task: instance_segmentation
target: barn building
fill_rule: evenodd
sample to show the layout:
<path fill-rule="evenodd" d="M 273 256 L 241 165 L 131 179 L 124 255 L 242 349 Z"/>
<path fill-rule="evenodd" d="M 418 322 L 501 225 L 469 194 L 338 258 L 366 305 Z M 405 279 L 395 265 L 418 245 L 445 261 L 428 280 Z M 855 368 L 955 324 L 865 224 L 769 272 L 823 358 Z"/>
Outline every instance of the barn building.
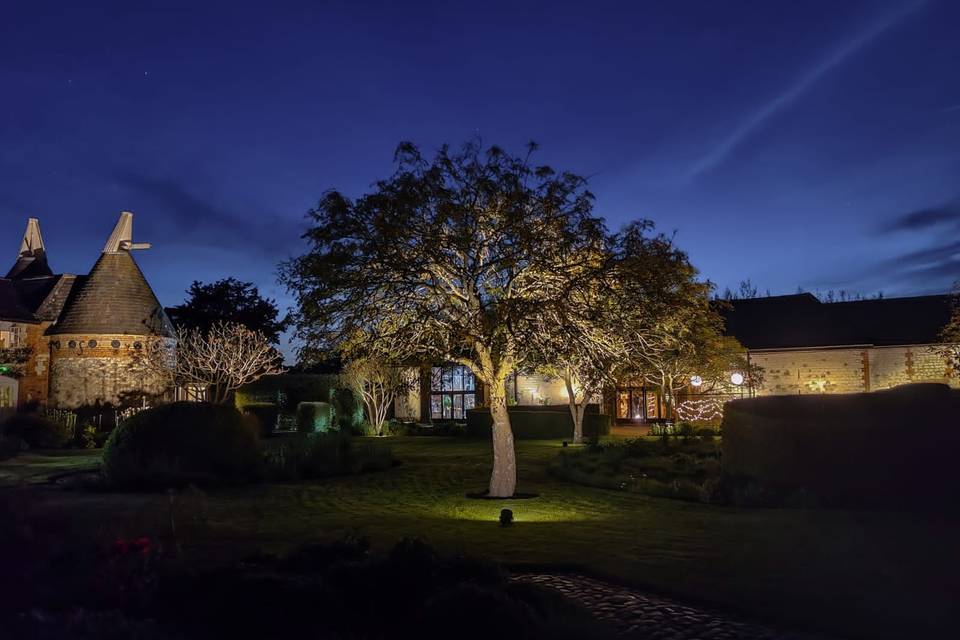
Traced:
<path fill-rule="evenodd" d="M 165 393 L 164 383 L 142 364 L 142 352 L 149 341 L 158 339 L 173 340 L 173 327 L 131 253 L 150 245 L 133 243 L 133 213 L 123 212 L 88 275 L 55 274 L 50 267 L 38 220 L 30 217 L 14 265 L 0 283 L 0 349 L 13 350 L 28 348 L 29 357 L 17 376 L 9 375 L 14 365 L 0 363 L 0 409 L 35 404 L 65 409 L 101 404 L 117 405 Z"/>

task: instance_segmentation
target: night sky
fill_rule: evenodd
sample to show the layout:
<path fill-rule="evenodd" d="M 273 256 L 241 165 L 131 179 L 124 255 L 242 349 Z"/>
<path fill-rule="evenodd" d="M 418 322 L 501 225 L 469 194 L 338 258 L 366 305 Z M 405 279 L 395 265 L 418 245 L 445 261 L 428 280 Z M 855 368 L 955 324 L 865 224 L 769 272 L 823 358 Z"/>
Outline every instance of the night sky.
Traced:
<path fill-rule="evenodd" d="M 268 294 L 289 302 L 275 282 L 276 263 L 300 251 L 303 214 L 328 187 L 358 196 L 376 179 L 390 174 L 393 150 L 400 140 L 416 141 L 429 151 L 476 136 L 518 152 L 529 139 L 541 144 L 540 161 L 589 176 L 598 212 L 613 228 L 634 217 L 649 217 L 676 238 L 702 272 L 722 288 L 747 278 L 771 293 L 835 289 L 892 295 L 944 292 L 960 273 L 960 1 L 911 1 L 597 2 L 339 2 L 238 9 L 236 2 L 200 9 L 141 9 L 136 2 L 68 8 L 37 2 L 4 2 L 0 11 L 0 240 L 11 263 L 27 216 L 39 216 L 53 269 L 85 274 L 96 258 L 121 209 L 135 211 L 135 240 L 155 244 L 136 256 L 164 304 L 177 304 L 190 282 L 231 276 L 254 281 Z"/>

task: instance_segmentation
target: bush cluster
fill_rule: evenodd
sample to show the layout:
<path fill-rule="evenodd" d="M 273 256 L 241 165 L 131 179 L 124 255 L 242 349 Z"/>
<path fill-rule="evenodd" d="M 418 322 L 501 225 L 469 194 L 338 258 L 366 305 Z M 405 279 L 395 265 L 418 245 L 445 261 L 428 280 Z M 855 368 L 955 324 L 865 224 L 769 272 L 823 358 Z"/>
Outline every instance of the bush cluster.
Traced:
<path fill-rule="evenodd" d="M 612 637 L 606 627 L 595 621 L 587 610 L 549 590 L 512 582 L 495 564 L 463 557 L 444 557 L 419 540 L 402 540 L 386 555 L 373 555 L 364 540 L 305 548 L 284 559 L 261 557 L 227 569 L 167 581 L 161 586 L 154 617 L 171 625 L 187 638 L 234 637 L 302 637 L 307 629 L 310 637 L 353 638 L 395 638 L 407 632 L 425 640 L 515 638 L 522 640 Z"/>
<path fill-rule="evenodd" d="M 299 403 L 308 402 L 325 402 L 331 405 L 330 423 L 333 428 L 348 432 L 354 432 L 361 429 L 364 418 L 362 404 L 346 386 L 338 375 L 298 374 L 284 374 L 273 376 L 267 376 L 237 391 L 235 395 L 235 405 L 242 411 L 249 405 L 274 405 L 276 412 L 283 416 L 296 417 Z"/>
<path fill-rule="evenodd" d="M 102 469 L 106 481 L 113 486 L 124 488 L 162 488 L 189 484 L 230 483 L 251 481 L 261 476 L 262 449 L 255 426 L 232 407 L 205 403 L 179 402 L 148 409 L 130 418 L 112 432 L 104 448 Z"/>
<path fill-rule="evenodd" d="M 350 435 L 337 432 L 294 434 L 271 440 L 266 446 L 266 473 L 268 478 L 282 481 L 356 474 L 389 468 L 396 465 L 391 450 L 385 443 L 368 441 L 356 442 Z"/>
<path fill-rule="evenodd" d="M 686 500 L 714 502 L 720 500 L 715 484 L 720 475 L 720 459 L 718 446 L 710 439 L 669 439 L 637 438 L 599 443 L 571 451 L 561 451 L 548 467 L 550 473 L 565 480 L 589 486 L 633 492 L 648 495 Z"/>
<path fill-rule="evenodd" d="M 31 448 L 47 449 L 52 448 L 63 448 L 67 446 L 73 441 L 75 434 L 75 429 L 64 422 L 49 419 L 38 413 L 17 413 L 6 420 L 0 428 L 4 438 L 14 441 L 21 441 Z"/>

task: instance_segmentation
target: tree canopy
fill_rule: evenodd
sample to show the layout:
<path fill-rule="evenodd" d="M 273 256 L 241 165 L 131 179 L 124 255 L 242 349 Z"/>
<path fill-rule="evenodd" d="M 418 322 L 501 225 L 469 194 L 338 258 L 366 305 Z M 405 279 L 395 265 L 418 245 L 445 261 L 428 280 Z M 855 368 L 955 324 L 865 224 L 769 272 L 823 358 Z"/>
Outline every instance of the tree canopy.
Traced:
<path fill-rule="evenodd" d="M 187 291 L 188 297 L 184 303 L 167 309 L 168 315 L 178 328 L 196 329 L 203 333 L 208 332 L 216 323 L 238 323 L 253 331 L 261 333 L 273 344 L 278 343 L 282 332 L 286 329 L 288 323 L 287 319 L 279 319 L 280 312 L 275 301 L 261 296 L 257 287 L 252 282 L 243 282 L 231 277 L 209 283 L 193 282 Z"/>
<path fill-rule="evenodd" d="M 430 161 L 411 143 L 400 144 L 396 153 L 396 172 L 389 178 L 376 183 L 372 192 L 354 200 L 337 191 L 328 191 L 309 215 L 313 227 L 304 235 L 310 244 L 308 253 L 281 266 L 281 278 L 300 303 L 295 319 L 304 357 L 320 359 L 350 343 L 352 350 L 397 362 L 449 360 L 468 366 L 486 388 L 494 422 L 494 467 L 490 487 L 491 495 L 512 496 L 516 481 L 516 468 L 504 387 L 507 376 L 533 356 L 531 337 L 544 310 L 567 305 L 567 296 L 592 256 L 591 249 L 604 244 L 604 222 L 592 215 L 593 199 L 582 177 L 531 163 L 532 144 L 524 156 L 512 156 L 497 147 L 484 147 L 474 140 L 455 150 L 444 145 Z"/>

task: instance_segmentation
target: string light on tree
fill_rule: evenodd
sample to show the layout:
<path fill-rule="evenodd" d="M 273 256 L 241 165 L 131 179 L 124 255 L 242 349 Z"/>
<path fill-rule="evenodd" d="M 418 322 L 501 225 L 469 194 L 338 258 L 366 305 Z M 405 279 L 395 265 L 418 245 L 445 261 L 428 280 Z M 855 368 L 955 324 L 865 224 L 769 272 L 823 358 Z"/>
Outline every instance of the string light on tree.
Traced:
<path fill-rule="evenodd" d="M 686 400 L 676 406 L 676 413 L 681 420 L 690 422 L 699 421 L 707 421 L 722 418 L 723 414 L 723 402 L 715 398 L 707 398 L 705 399 L 696 399 Z"/>

